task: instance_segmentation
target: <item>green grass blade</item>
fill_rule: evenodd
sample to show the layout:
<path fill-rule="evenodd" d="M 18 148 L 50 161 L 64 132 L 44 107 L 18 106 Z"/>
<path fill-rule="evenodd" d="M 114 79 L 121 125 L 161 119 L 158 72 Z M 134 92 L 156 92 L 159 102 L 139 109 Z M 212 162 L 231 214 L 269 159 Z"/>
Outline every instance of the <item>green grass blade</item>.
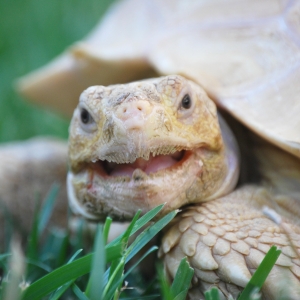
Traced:
<path fill-rule="evenodd" d="M 141 262 L 143 260 L 150 254 L 153 252 L 158 250 L 158 247 L 157 246 L 153 246 L 140 258 L 139 259 L 126 273 L 127 274 L 125 274 L 123 279 L 125 279 Z"/>
<path fill-rule="evenodd" d="M 205 292 L 205 300 L 220 300 L 219 296 L 219 292 L 217 288 L 213 287 L 215 288 L 210 289 L 209 291 Z"/>
<path fill-rule="evenodd" d="M 123 254 L 123 257 L 113 262 L 108 270 L 109 271 L 109 275 L 108 276 L 104 275 L 103 279 L 105 286 L 105 290 L 104 294 L 103 299 L 111 299 L 107 296 L 112 285 L 113 287 L 116 282 L 120 282 L 119 281 L 123 274 L 125 265 L 125 259 Z M 118 285 L 114 290 L 113 293 L 118 289 Z"/>
<path fill-rule="evenodd" d="M 184 257 L 181 261 L 181 262 L 176 273 L 173 283 L 171 287 L 171 292 L 174 298 L 175 299 L 179 300 L 183 300 L 186 298 L 187 292 L 191 283 L 192 278 L 194 273 L 194 271 L 190 266 L 188 262 L 186 257 Z"/>
<path fill-rule="evenodd" d="M 90 265 L 92 260 L 92 256 L 91 254 L 79 259 L 68 265 L 66 265 L 55 270 L 43 277 L 36 281 L 32 284 L 24 291 L 22 299 L 25 300 L 37 300 L 41 299 L 45 296 L 66 283 L 88 273 L 90 270 Z"/>
<path fill-rule="evenodd" d="M 50 267 L 46 264 L 38 260 L 26 259 L 27 266 L 30 265 L 35 266 L 43 270 L 48 273 L 52 271 L 52 268 Z"/>
<path fill-rule="evenodd" d="M 127 251 L 129 253 L 127 257 L 126 262 L 128 261 L 138 253 L 155 235 L 159 232 L 176 216 L 177 212 L 177 210 L 171 212 L 158 221 L 154 224 L 150 226 L 137 237 L 134 242 L 130 246 Z M 170 290 L 169 286 L 164 296 L 165 296 L 164 300 L 173 300 Z"/>
<path fill-rule="evenodd" d="M 41 210 L 39 214 L 38 231 L 39 235 L 41 235 L 45 228 L 51 216 L 57 196 L 59 189 L 59 185 L 55 183 L 54 183 L 51 188 L 48 194 Z"/>
<path fill-rule="evenodd" d="M 60 233 L 55 235 L 54 243 L 52 248 L 55 259 L 55 268 L 61 266 L 66 260 L 67 249 L 68 245 L 68 241 L 69 237 L 67 233 L 63 230 L 62 230 L 59 232 Z"/>
<path fill-rule="evenodd" d="M 186 299 L 186 298 L 190 285 L 194 272 L 194 270 L 190 267 L 186 257 L 184 257 L 181 261 L 181 262 L 176 273 L 172 286 L 170 287 L 165 277 L 162 266 L 158 266 L 158 273 L 159 279 L 161 286 L 161 290 L 163 297 L 164 300 L 182 300 Z"/>
<path fill-rule="evenodd" d="M 76 235 L 72 240 L 72 244 L 75 250 L 76 249 L 80 249 L 85 248 L 84 233 L 84 229 L 86 222 L 84 219 L 80 219 L 76 221 L 78 222 L 78 223 L 76 231 Z M 69 223 L 71 218 L 71 213 L 69 209 Z"/>
<path fill-rule="evenodd" d="M 103 239 L 105 244 L 107 244 L 108 237 L 110 228 L 112 222 L 112 218 L 108 217 L 107 217 L 104 225 L 103 232 Z"/>
<path fill-rule="evenodd" d="M 144 296 L 139 296 L 127 298 L 128 297 L 124 298 L 123 297 L 118 299 L 122 300 L 145 300 L 143 299 L 147 300 L 145 299 L 154 300 L 160 300 L 162 299 L 160 294 L 154 294 L 150 295 Z"/>
<path fill-rule="evenodd" d="M 29 235 L 26 252 L 26 258 L 31 261 L 39 261 L 38 245 L 39 238 L 38 229 L 39 220 L 37 200 L 35 203 L 35 210 L 34 217 L 31 230 Z M 26 273 L 27 279 L 31 280 L 30 281 L 34 280 L 34 267 L 32 264 L 28 264 L 27 267 Z"/>
<path fill-rule="evenodd" d="M 275 246 L 272 246 L 257 269 L 253 275 L 251 279 L 243 291 L 238 299 L 241 300 L 245 300 L 250 299 L 251 293 L 252 293 L 254 289 L 261 289 L 262 286 L 265 281 L 271 270 L 275 264 L 281 252 L 282 251 L 278 250 Z"/>
<path fill-rule="evenodd" d="M 178 293 L 176 297 L 172 299 L 175 300 L 179 300 L 186 299 L 186 296 L 189 290 L 189 288 L 185 289 Z"/>
<path fill-rule="evenodd" d="M 158 247 L 157 246 L 153 246 L 128 270 L 124 275 L 120 277 L 118 281 L 115 281 L 114 285 L 111 285 L 110 289 L 107 292 L 107 296 L 102 300 L 111 299 L 114 293 L 122 283 L 125 279 L 140 263 L 143 260 L 150 254 L 158 249 Z"/>
<path fill-rule="evenodd" d="M 111 286 L 115 286 L 115 282 L 119 282 L 123 274 L 125 264 L 125 260 L 124 255 L 121 259 L 113 261 L 109 269 L 109 276 L 107 276 L 107 272 L 105 272 L 103 279 L 105 286 L 105 288 L 103 294 L 103 299 L 109 299 L 113 296 L 109 296 L 111 290 Z M 130 236 L 133 228 L 140 215 L 141 211 L 139 210 L 135 215 L 131 222 L 124 233 L 120 236 L 120 239 L 118 239 L 118 243 L 120 244 L 123 249 L 124 253 L 128 243 L 128 241 Z M 118 293 L 118 287 L 114 287 L 113 293 Z"/>
<path fill-rule="evenodd" d="M 11 253 L 8 253 L 0 255 L 0 261 L 5 259 L 10 256 L 11 256 Z"/>
<path fill-rule="evenodd" d="M 123 257 L 127 257 L 125 262 L 127 262 L 139 252 L 157 233 L 161 230 L 174 218 L 178 211 L 173 211 L 164 217 L 154 224 L 150 226 L 141 233 L 130 246 L 126 251 Z M 150 214 L 142 216 L 139 220 L 137 220 L 131 232 L 134 232 L 142 227 L 146 224 L 162 209 L 163 205 L 161 205 L 150 211 Z M 107 278 L 107 271 L 105 274 L 105 278 Z M 112 289 L 116 288 L 115 284 Z M 120 239 L 118 238 L 118 239 L 120 243 Z M 108 295 L 111 296 L 111 293 Z M 118 275 L 120 276 L 120 272 Z M 123 281 L 117 282 L 119 283 Z"/>
<path fill-rule="evenodd" d="M 74 293 L 78 298 L 80 300 L 89 300 L 91 299 L 87 297 L 79 288 L 76 284 L 73 284 L 72 287 L 72 289 Z M 99 300 L 102 298 L 98 298 Z"/>
<path fill-rule="evenodd" d="M 38 260 L 38 226 L 39 218 L 37 210 L 37 203 L 34 215 L 34 219 L 32 225 L 32 226 L 28 240 L 27 250 L 26 257 L 33 260 Z"/>
<path fill-rule="evenodd" d="M 67 257 L 69 241 L 69 235 L 67 231 L 62 229 L 57 229 L 59 228 L 53 229 L 53 228 L 47 232 L 47 237 L 43 243 L 42 248 L 39 252 L 39 259 L 44 262 L 46 262 L 54 269 L 61 266 L 65 263 Z"/>
<path fill-rule="evenodd" d="M 126 261 L 125 260 L 129 252 L 124 253 L 123 257 L 119 260 L 114 261 L 109 269 L 109 277 L 106 271 L 103 278 L 105 285 L 106 283 L 105 289 L 103 295 L 103 299 L 111 299 L 113 294 L 118 294 L 119 288 L 121 284 L 121 279 L 123 275 Z M 129 238 L 132 234 L 134 228 L 137 230 L 141 228 L 136 225 L 141 212 L 139 209 L 135 215 L 131 222 L 124 233 L 122 235 L 112 242 L 113 243 L 117 242 L 121 244 L 124 252 L 127 246 Z M 148 216 L 149 219 L 149 213 Z M 145 217 L 144 220 L 145 223 Z"/>
<path fill-rule="evenodd" d="M 122 236 L 122 242 L 126 244 L 127 244 L 129 238 L 132 234 L 133 228 L 134 228 L 137 221 L 141 213 L 141 210 L 138 210 L 134 217 L 130 223 L 128 227 Z"/>
<path fill-rule="evenodd" d="M 161 211 L 164 206 L 164 204 L 162 204 L 154 208 L 141 217 L 139 220 L 137 220 L 130 234 L 130 237 L 150 221 Z M 108 244 L 111 245 L 118 244 L 121 239 L 122 239 L 123 235 L 121 235 L 115 239 L 110 243 Z"/>
<path fill-rule="evenodd" d="M 37 300 L 41 299 L 50 293 L 67 284 L 69 284 L 74 280 L 83 275 L 87 274 L 91 269 L 93 254 L 89 254 L 57 269 L 46 275 L 33 283 L 23 292 L 22 297 L 23 300 Z M 147 223 L 162 209 L 162 205 L 152 210 L 136 221 L 136 218 L 130 227 L 123 236 L 122 236 L 106 246 L 106 258 L 107 262 L 111 262 L 122 257 L 122 253 L 124 250 L 124 242 L 127 243 L 128 237 Z M 167 215 L 144 231 L 133 243 L 128 251 L 126 261 L 129 260 L 165 226 L 173 219 L 177 212 L 172 212 Z"/>
<path fill-rule="evenodd" d="M 76 257 L 81 253 L 83 249 L 80 249 L 76 251 L 69 260 L 67 264 L 68 264 L 75 260 Z"/>
<path fill-rule="evenodd" d="M 124 272 L 126 253 L 124 253 L 123 257 L 119 260 L 114 261 L 111 266 L 110 269 L 110 273 L 109 278 L 104 290 L 103 295 L 103 300 L 108 300 L 112 298 L 114 294 L 118 294 L 119 292 L 119 288 L 122 283 L 122 276 Z M 123 252 L 126 249 L 130 235 L 140 215 L 141 211 L 139 210 L 138 210 L 131 222 L 122 236 L 120 241 L 119 241 L 123 248 Z"/>
<path fill-rule="evenodd" d="M 159 294 L 151 294 L 153 295 L 141 296 L 126 298 L 120 298 L 120 300 L 142 300 L 146 299 L 153 300 L 161 300 L 161 295 Z"/>
<path fill-rule="evenodd" d="M 162 209 L 164 205 L 165 204 L 163 204 L 154 208 L 148 212 L 139 219 L 136 222 L 130 234 L 130 236 L 131 236 L 139 230 L 155 217 Z M 151 239 L 151 234 L 153 235 L 153 231 L 152 234 L 150 231 L 150 239 L 144 238 L 141 242 L 140 247 L 134 249 L 136 253 Z M 118 237 L 108 244 L 109 246 L 119 244 L 122 239 L 125 234 L 125 233 Z M 110 268 L 105 272 L 104 277 L 104 282 L 107 283 L 111 268 Z M 134 255 L 134 254 L 129 257 L 128 259 L 128 256 L 126 262 L 128 262 Z M 133 249 L 134 244 L 132 244 L 130 249 L 129 252 Z M 174 215 L 170 218 L 174 218 L 177 212 L 174 212 Z M 141 235 L 136 239 L 135 244 L 139 238 L 140 239 L 141 239 Z M 166 224 L 169 222 L 167 218 L 166 220 Z M 145 233 L 142 234 L 145 235 Z"/>
<path fill-rule="evenodd" d="M 102 298 L 103 288 L 103 277 L 105 270 L 106 259 L 105 256 L 105 247 L 103 237 L 102 227 L 100 226 L 99 225 L 95 245 L 95 249 L 92 262 L 92 268 L 90 276 L 90 292 L 86 293 L 88 297 L 92 300 L 97 300 Z"/>
<path fill-rule="evenodd" d="M 71 281 L 70 281 L 62 286 L 56 290 L 56 292 L 48 299 L 51 300 L 56 300 L 60 299 L 60 298 L 70 286 L 74 283 L 76 279 L 75 279 Z"/>
<path fill-rule="evenodd" d="M 132 231 L 131 235 L 135 233 L 150 221 L 163 209 L 164 205 L 165 204 L 162 204 L 154 208 L 141 217 L 136 223 Z"/>
<path fill-rule="evenodd" d="M 90 272 L 92 262 L 93 254 L 89 254 L 57 269 L 36 281 L 27 288 L 24 292 L 22 296 L 22 300 L 39 300 L 43 297 L 65 284 L 72 280 L 84 275 Z M 106 258 L 107 262 L 111 262 L 112 260 L 117 259 L 121 256 L 122 249 L 120 245 L 116 245 L 114 246 L 106 247 Z"/>
<path fill-rule="evenodd" d="M 176 216 L 177 212 L 177 210 L 171 212 L 158 221 L 154 224 L 149 227 L 136 238 L 134 242 L 130 245 L 129 249 L 129 253 L 126 261 L 128 261 L 134 256 L 159 232 Z"/>
<path fill-rule="evenodd" d="M 163 266 L 160 264 L 158 264 L 157 266 L 157 270 L 158 278 L 160 283 L 160 287 L 162 298 L 160 299 L 167 300 L 174 300 L 171 291 L 170 285 L 166 278 L 163 270 Z"/>
<path fill-rule="evenodd" d="M 71 281 L 70 281 L 59 288 L 56 291 L 49 300 L 56 300 L 60 299 L 61 295 L 69 288 L 76 279 L 75 279 Z M 82 249 L 78 249 L 80 250 L 76 251 L 74 255 L 69 259 L 68 264 L 72 262 L 82 251 Z"/>
<path fill-rule="evenodd" d="M 105 287 L 103 294 L 103 300 L 108 300 L 112 298 L 112 297 L 115 293 L 119 293 L 119 286 L 121 285 L 122 281 L 121 281 L 124 270 L 125 264 L 125 257 L 122 257 L 118 264 L 114 269 L 114 271 L 109 278 L 108 282 Z"/>

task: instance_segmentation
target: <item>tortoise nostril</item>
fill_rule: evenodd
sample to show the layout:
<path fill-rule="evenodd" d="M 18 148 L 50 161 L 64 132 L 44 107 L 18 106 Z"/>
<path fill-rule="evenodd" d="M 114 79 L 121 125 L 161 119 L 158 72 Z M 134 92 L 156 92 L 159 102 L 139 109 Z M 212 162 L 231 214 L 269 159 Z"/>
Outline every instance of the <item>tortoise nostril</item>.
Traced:
<path fill-rule="evenodd" d="M 121 104 L 117 111 L 117 117 L 124 121 L 127 120 L 134 118 L 140 118 L 145 119 L 146 117 L 152 110 L 151 106 L 148 101 L 144 100 L 141 100 L 137 101 L 133 101 L 126 103 Z"/>

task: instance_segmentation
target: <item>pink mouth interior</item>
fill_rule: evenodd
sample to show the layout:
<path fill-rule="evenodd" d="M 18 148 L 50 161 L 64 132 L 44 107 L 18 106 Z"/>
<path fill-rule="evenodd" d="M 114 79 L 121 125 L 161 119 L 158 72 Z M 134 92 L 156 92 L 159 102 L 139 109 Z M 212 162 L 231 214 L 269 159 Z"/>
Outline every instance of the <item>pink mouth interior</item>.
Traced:
<path fill-rule="evenodd" d="M 174 165 L 183 158 L 185 151 L 181 151 L 168 155 L 160 155 L 153 157 L 151 154 L 148 161 L 139 157 L 135 162 L 126 164 L 120 164 L 104 161 L 106 162 L 99 162 L 103 165 L 101 167 L 105 170 L 106 174 L 112 176 L 127 176 L 131 177 L 133 173 L 136 169 L 140 169 L 147 174 L 154 173 L 160 170 L 168 168 Z"/>

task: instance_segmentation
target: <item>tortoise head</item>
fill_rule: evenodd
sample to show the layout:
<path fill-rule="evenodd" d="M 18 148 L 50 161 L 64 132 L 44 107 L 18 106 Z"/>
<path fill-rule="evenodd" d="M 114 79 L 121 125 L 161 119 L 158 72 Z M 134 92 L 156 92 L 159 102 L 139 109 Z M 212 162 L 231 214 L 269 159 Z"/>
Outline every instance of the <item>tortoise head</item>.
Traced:
<path fill-rule="evenodd" d="M 144 213 L 160 204 L 165 203 L 163 214 L 189 203 L 207 201 L 232 190 L 235 185 L 238 173 L 237 160 L 231 150 L 224 144 L 215 105 L 208 97 L 202 88 L 181 76 L 174 75 L 120 85 L 90 87 L 82 93 L 79 103 L 74 113 L 70 128 L 69 151 L 70 170 L 68 176 L 68 187 L 70 203 L 73 210 L 90 219 L 101 219 L 108 215 L 122 219 L 130 219 L 139 208 Z"/>

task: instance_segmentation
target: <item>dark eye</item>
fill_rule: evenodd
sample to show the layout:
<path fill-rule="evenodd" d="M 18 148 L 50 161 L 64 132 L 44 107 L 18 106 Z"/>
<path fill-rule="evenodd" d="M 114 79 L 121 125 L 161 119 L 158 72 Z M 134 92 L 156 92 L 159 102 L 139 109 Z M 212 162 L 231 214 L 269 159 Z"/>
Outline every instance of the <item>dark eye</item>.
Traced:
<path fill-rule="evenodd" d="M 87 110 L 83 108 L 82 110 L 81 108 L 81 112 L 80 115 L 82 123 L 87 124 L 91 122 L 92 121 L 92 117 L 91 116 Z"/>
<path fill-rule="evenodd" d="M 189 109 L 191 107 L 192 103 L 191 99 L 189 95 L 190 94 L 186 94 L 183 98 L 181 104 L 181 106 L 185 109 Z"/>
<path fill-rule="evenodd" d="M 77 112 L 79 114 L 77 115 L 80 120 L 79 123 L 81 128 L 88 133 L 91 133 L 97 130 L 97 124 L 92 116 L 87 109 L 83 107 L 80 105 Z"/>

